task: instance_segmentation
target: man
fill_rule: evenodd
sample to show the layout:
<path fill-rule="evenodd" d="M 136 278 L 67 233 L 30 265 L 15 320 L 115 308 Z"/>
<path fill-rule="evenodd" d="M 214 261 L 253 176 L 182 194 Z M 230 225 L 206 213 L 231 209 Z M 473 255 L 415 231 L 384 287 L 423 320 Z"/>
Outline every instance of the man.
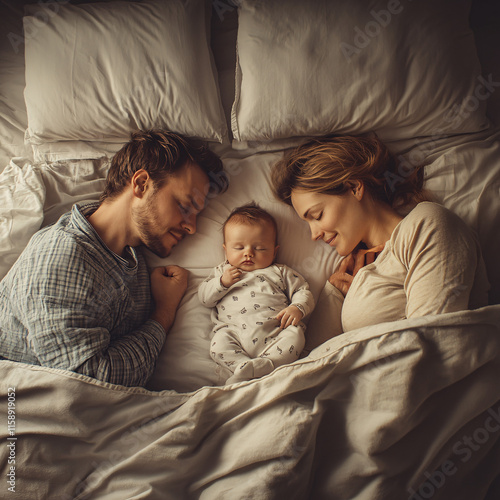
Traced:
<path fill-rule="evenodd" d="M 108 382 L 130 386 L 143 386 L 150 376 L 187 285 L 187 271 L 177 266 L 158 267 L 149 274 L 139 247 L 143 245 L 161 257 L 166 257 L 184 237 L 196 233 L 196 215 L 203 209 L 208 194 L 222 192 L 227 188 L 227 179 L 223 173 L 221 160 L 204 145 L 170 132 L 156 130 L 133 133 L 129 142 L 113 157 L 100 203 L 75 206 L 56 223 L 36 233 L 9 273 L 0 283 L 0 356 L 5 359 L 74 371 Z"/>

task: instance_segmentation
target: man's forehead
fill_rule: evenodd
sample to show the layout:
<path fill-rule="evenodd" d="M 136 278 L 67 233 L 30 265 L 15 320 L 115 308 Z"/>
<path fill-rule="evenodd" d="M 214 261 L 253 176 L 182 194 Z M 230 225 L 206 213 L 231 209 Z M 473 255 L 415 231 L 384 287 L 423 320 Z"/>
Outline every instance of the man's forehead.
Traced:
<path fill-rule="evenodd" d="M 210 186 L 210 181 L 208 176 L 197 164 L 191 163 L 184 166 L 174 174 L 168 177 L 166 183 L 173 189 L 175 194 L 196 207 L 202 209 L 206 204 L 206 199 Z"/>

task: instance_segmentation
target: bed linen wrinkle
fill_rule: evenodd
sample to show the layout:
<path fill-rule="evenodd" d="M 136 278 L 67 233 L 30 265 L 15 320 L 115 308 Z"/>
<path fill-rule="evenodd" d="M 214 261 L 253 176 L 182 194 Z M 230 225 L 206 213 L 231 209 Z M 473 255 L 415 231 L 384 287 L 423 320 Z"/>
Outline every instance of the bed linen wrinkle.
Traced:
<path fill-rule="evenodd" d="M 346 493 L 363 499 L 382 498 L 382 493 L 395 484 L 403 495 L 407 484 L 416 484 L 425 471 L 433 471 L 446 457 L 462 434 L 463 421 L 474 422 L 489 415 L 485 411 L 499 399 L 496 381 L 500 360 L 499 330 L 500 306 L 490 306 L 479 310 L 406 320 L 362 329 L 331 340 L 314 352 L 316 357 L 278 368 L 274 373 L 259 380 L 222 388 L 205 388 L 186 395 L 171 393 L 130 392 L 123 388 L 93 381 L 89 385 L 83 376 L 8 362 L 0 362 L 0 369 L 8 385 L 18 379 L 18 398 L 24 400 L 26 409 L 33 407 L 37 420 L 53 408 L 36 397 L 36 386 L 54 387 L 66 394 L 57 401 L 69 400 L 75 409 L 90 397 L 96 410 L 105 401 L 114 408 L 114 420 L 128 423 L 142 441 L 135 439 L 126 456 L 106 467 L 105 457 L 94 450 L 95 471 L 88 476 L 86 494 L 99 495 L 139 494 L 145 489 L 130 483 L 129 476 L 150 477 L 162 492 L 169 491 L 184 498 L 220 498 L 224 491 L 231 491 L 234 498 L 277 498 L 297 492 L 297 483 L 307 484 L 306 494 L 316 498 L 345 498 Z M 84 435 L 93 436 L 93 443 L 100 443 L 113 428 L 115 422 L 94 418 L 95 412 L 88 411 L 83 415 Z M 89 443 L 83 443 L 57 412 L 45 432 L 69 438 L 88 452 Z M 374 397 L 369 404 L 365 395 L 381 392 L 384 384 L 400 389 L 390 399 Z M 274 481 L 276 460 L 286 476 L 297 479 L 292 487 Z M 106 457 L 132 441 L 110 439 Z M 50 443 L 40 434 L 35 441 L 23 433 L 22 438 L 28 448 L 36 442 L 44 448 Z M 422 369 L 437 373 L 442 379 L 437 389 L 433 377 L 421 378 Z M 449 403 L 459 392 L 466 398 L 461 405 L 450 407 Z M 141 418 L 156 411 L 157 417 L 143 428 Z M 363 417 L 373 411 L 385 417 L 374 421 Z M 464 482 L 475 458 L 463 465 Z M 310 478 L 311 466 L 319 461 L 325 462 Z M 403 357 L 394 354 L 421 351 L 421 356 Z M 75 472 L 70 461 L 58 473 Z M 435 426 L 436 408 L 441 411 L 441 425 Z M 497 444 L 489 442 L 483 446 L 484 455 Z M 470 489 L 454 498 L 467 500 Z M 473 353 L 468 364 L 462 362 L 465 353 Z M 436 442 L 445 443 L 444 449 L 428 445 Z M 409 473 L 417 467 L 419 473 L 410 480 Z M 61 388 L 57 382 L 60 376 L 67 382 Z M 219 450 L 219 461 L 213 459 L 213 450 Z M 46 475 L 51 467 L 47 461 L 43 467 Z M 315 435 L 321 437 L 315 445 L 310 442 Z M 402 372 L 408 375 L 410 383 L 401 378 Z M 291 455 L 293 464 L 282 459 Z M 49 446 L 47 454 L 57 453 Z M 156 461 L 166 450 L 168 455 Z M 451 416 L 455 423 L 446 425 Z M 487 379 L 489 386 L 481 385 Z"/>
<path fill-rule="evenodd" d="M 492 288 L 489 303 L 500 303 L 499 235 L 500 219 L 500 129 L 485 128 L 484 107 L 495 117 L 498 100 L 498 37 L 486 38 L 499 25 L 493 11 L 475 31 L 479 54 L 485 62 L 481 81 L 472 32 L 467 24 L 469 8 L 486 11 L 488 2 L 448 1 L 390 4 L 383 0 L 364 5 L 316 0 L 310 2 L 243 0 L 221 11 L 222 2 L 204 2 L 212 17 L 212 34 L 203 27 L 197 0 L 167 2 L 172 6 L 155 10 L 159 2 L 127 3 L 109 22 L 109 32 L 122 32 L 125 11 L 139 14 L 131 25 L 141 45 L 151 38 L 151 48 L 139 60 L 129 94 L 123 79 L 135 58 L 111 70 L 111 62 L 82 74 L 78 48 L 95 24 L 99 36 L 105 36 L 103 6 L 90 0 L 95 17 L 78 5 L 53 4 L 58 16 L 42 2 L 27 11 L 41 34 L 50 26 L 67 68 L 47 74 L 57 87 L 67 80 L 68 105 L 57 113 L 58 93 L 53 106 L 46 107 L 51 89 L 42 85 L 42 62 L 56 63 L 42 51 L 25 65 L 23 38 L 9 38 L 22 33 L 22 8 L 2 3 L 0 21 L 6 35 L 0 47 L 0 148 L 1 170 L 13 160 L 34 192 L 0 205 L 0 223 L 11 231 L 8 253 L 0 251 L 0 272 L 6 273 L 36 230 L 54 222 L 76 202 L 96 202 L 103 187 L 109 159 L 121 145 L 123 130 L 152 119 L 162 107 L 173 120 L 218 141 L 226 134 L 225 122 L 242 141 L 210 146 L 222 154 L 231 185 L 227 193 L 212 200 L 199 217 L 198 231 L 163 260 L 144 252 L 148 266 L 176 264 L 189 269 L 189 285 L 146 391 L 98 381 L 79 373 L 0 360 L 0 379 L 6 387 L 16 387 L 16 494 L 21 498 L 191 500 L 252 499 L 403 500 L 434 488 L 432 500 L 496 500 L 500 495 L 500 433 L 490 430 L 485 442 L 486 423 L 500 424 L 500 345 L 500 306 L 382 323 L 330 337 L 341 330 L 328 301 L 309 318 L 308 335 L 323 342 L 305 358 L 256 381 L 223 387 L 209 355 L 210 312 L 198 309 L 197 287 L 209 270 L 223 260 L 219 227 L 233 206 L 254 198 L 277 217 L 280 236 L 279 259 L 308 278 L 315 299 L 327 297 L 321 289 L 341 258 L 329 247 L 311 242 L 307 227 L 299 222 L 292 209 L 275 201 L 270 190 L 270 168 L 286 149 L 307 140 L 309 133 L 326 134 L 334 123 L 355 132 L 383 125 L 378 134 L 408 167 L 426 162 L 425 185 L 439 201 L 477 231 Z M 49 136 L 58 123 L 74 122 L 75 109 L 103 110 L 91 127 L 92 116 L 75 124 L 68 139 L 68 128 L 60 127 L 57 142 L 23 143 L 28 121 L 23 91 L 27 82 L 35 93 L 30 105 Z M 190 24 L 178 33 L 185 51 L 164 53 L 159 43 L 178 27 L 169 23 Z M 339 46 L 364 31 L 370 41 L 347 61 Z M 455 470 L 438 489 L 428 478 L 451 460 Z M 403 6 L 374 37 L 374 12 L 382 15 L 393 7 Z M 66 7 L 91 25 L 62 26 Z M 306 90 L 280 107 L 274 92 L 292 95 L 301 84 Z M 6 478 L 8 447 L 0 447 L 0 473 Z M 7 420 L 8 397 L 0 390 L 0 419 Z M 180 76 L 193 58 L 198 62 L 187 80 Z M 129 38 L 124 55 L 134 54 L 134 36 Z M 0 187 L 21 184 L 0 177 Z M 480 82 L 491 82 L 478 94 L 473 94 Z M 102 45 L 98 50 L 103 56 L 115 54 Z M 8 438 L 6 425 L 0 431 L 4 444 Z M 211 48 L 215 60 L 204 66 Z M 134 308 L 133 295 L 122 307 Z M 166 19 L 150 19 L 153 10 Z M 320 76 L 331 66 L 327 81 Z M 34 73 L 25 81 L 28 65 Z"/>

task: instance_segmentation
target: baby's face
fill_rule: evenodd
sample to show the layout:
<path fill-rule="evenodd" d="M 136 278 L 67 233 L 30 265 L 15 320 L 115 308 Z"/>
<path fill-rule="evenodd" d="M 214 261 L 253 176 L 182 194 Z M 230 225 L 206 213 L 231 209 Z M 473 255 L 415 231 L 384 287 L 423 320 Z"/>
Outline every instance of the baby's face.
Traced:
<path fill-rule="evenodd" d="M 249 224 L 233 223 L 229 222 L 225 227 L 225 242 L 223 246 L 229 263 L 244 271 L 249 271 L 266 268 L 272 264 L 276 255 L 278 248 L 275 244 L 275 234 L 274 229 L 270 223 L 265 222 L 258 224 Z"/>

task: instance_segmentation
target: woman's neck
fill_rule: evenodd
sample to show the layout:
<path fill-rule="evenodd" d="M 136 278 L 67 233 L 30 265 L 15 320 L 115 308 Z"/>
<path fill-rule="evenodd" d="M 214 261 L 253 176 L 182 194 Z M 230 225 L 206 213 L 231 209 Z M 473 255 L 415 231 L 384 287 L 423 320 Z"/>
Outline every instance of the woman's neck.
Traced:
<path fill-rule="evenodd" d="M 389 240 L 395 228 L 403 218 L 391 207 L 385 203 L 373 201 L 373 206 L 370 210 L 369 218 L 371 221 L 366 239 L 362 241 L 370 248 L 384 244 Z"/>

